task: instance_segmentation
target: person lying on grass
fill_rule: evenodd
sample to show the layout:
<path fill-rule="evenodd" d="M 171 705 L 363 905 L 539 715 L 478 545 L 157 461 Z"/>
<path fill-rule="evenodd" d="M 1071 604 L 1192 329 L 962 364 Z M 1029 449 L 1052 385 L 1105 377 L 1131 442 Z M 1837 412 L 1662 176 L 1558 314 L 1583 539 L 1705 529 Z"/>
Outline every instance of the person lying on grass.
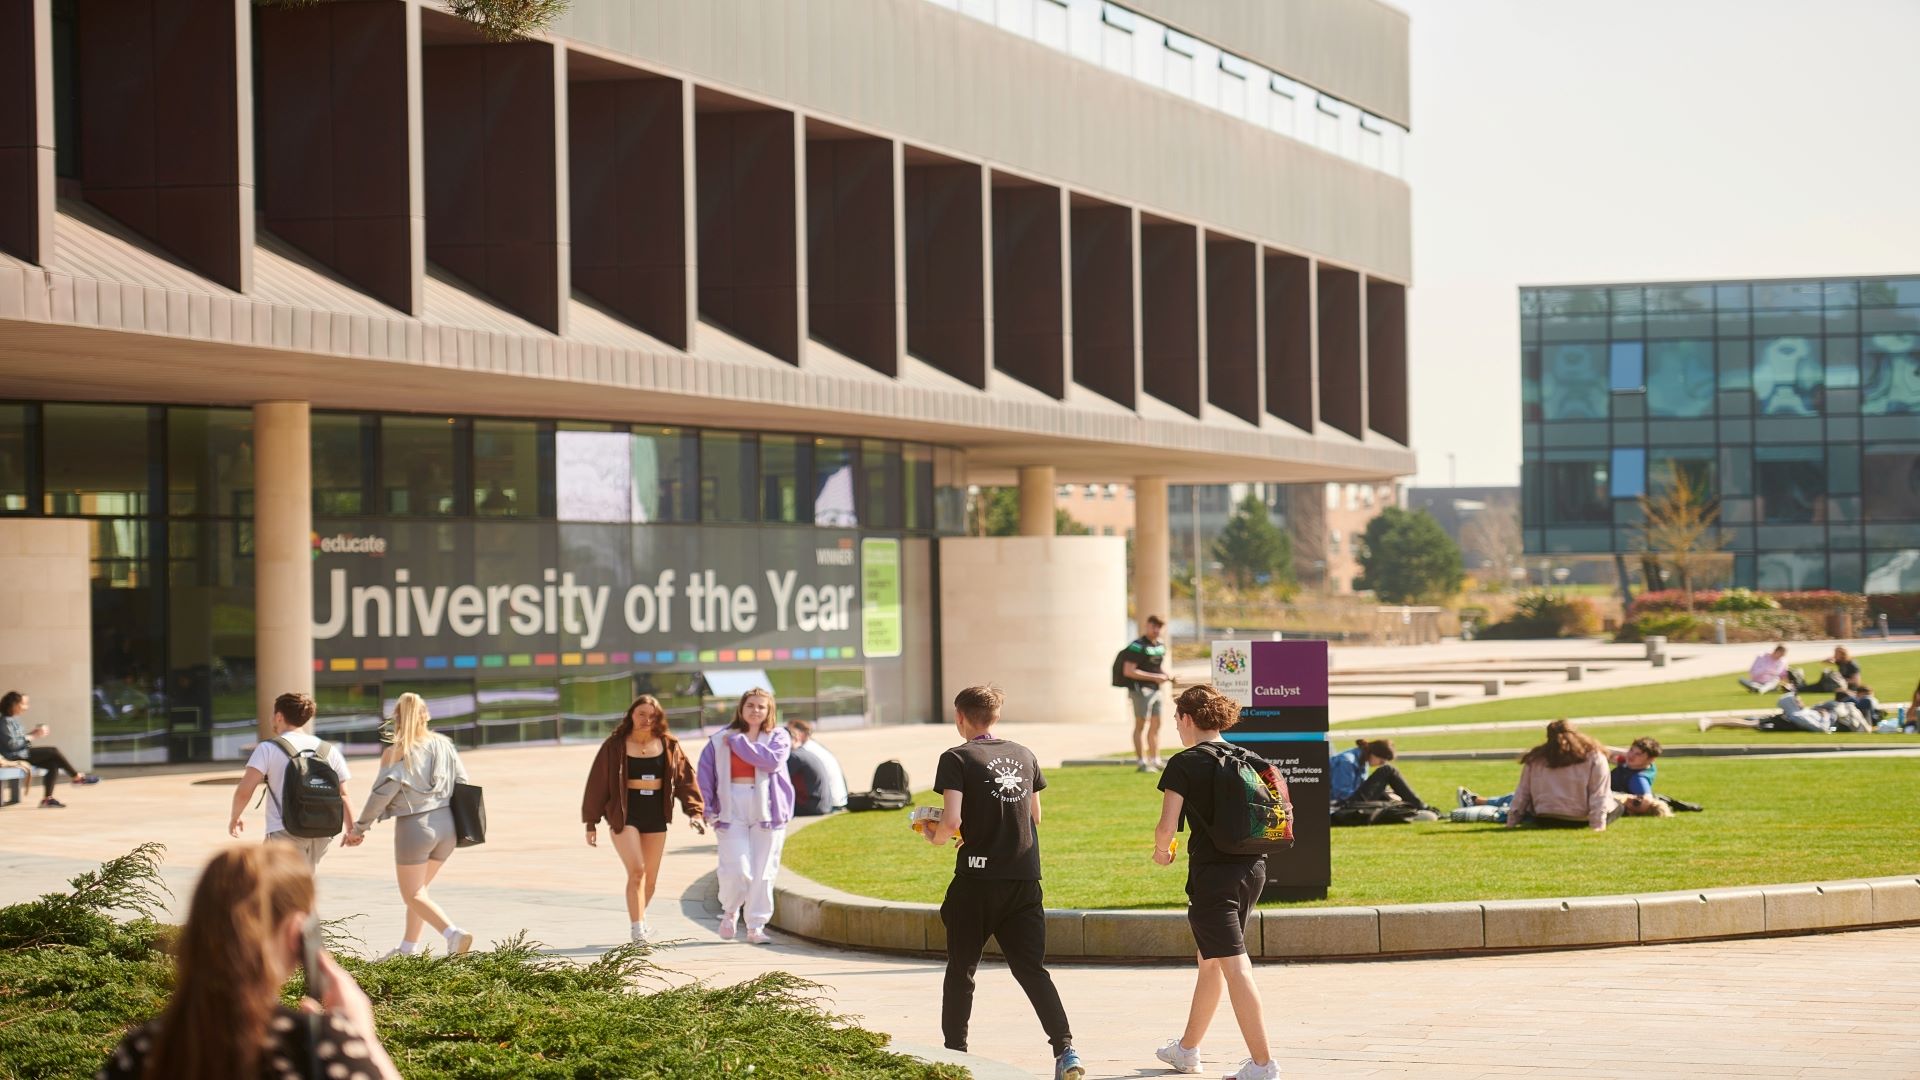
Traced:
<path fill-rule="evenodd" d="M 1641 737 L 1635 739 L 1626 750 L 1608 749 L 1608 756 L 1614 767 L 1610 774 L 1610 787 L 1615 793 L 1638 796 L 1652 796 L 1653 784 L 1657 771 L 1654 761 L 1660 756 L 1662 749 L 1657 739 L 1650 737 Z"/>

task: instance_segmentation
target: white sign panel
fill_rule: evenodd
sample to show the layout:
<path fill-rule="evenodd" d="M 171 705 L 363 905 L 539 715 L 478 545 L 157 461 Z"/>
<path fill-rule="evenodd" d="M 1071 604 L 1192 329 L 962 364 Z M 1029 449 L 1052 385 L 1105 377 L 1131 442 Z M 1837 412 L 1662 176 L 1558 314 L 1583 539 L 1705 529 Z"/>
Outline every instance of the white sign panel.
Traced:
<path fill-rule="evenodd" d="M 1252 706 L 1252 667 L 1250 642 L 1241 640 L 1212 641 L 1211 650 L 1211 680 L 1216 689 L 1245 708 Z"/>

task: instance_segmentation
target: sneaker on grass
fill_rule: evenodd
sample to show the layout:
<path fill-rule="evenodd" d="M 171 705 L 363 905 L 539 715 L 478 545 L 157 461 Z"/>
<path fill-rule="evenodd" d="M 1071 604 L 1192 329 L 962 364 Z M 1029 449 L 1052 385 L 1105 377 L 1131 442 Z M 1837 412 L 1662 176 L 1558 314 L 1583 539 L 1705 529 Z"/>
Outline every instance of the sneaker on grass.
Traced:
<path fill-rule="evenodd" d="M 1459 786 L 1457 790 L 1457 801 L 1459 806 L 1463 808 L 1478 805 L 1480 797 L 1465 786 Z"/>

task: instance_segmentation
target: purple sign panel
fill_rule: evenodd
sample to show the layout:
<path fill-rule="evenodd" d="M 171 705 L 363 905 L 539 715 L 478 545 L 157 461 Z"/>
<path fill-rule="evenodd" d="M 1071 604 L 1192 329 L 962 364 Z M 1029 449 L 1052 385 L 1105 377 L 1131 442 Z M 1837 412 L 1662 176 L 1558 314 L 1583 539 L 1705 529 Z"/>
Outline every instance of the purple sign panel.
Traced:
<path fill-rule="evenodd" d="M 1273 763 L 1286 778 L 1295 815 L 1293 848 L 1267 858 L 1266 901 L 1325 899 L 1330 882 L 1330 816 L 1320 808 L 1328 805 L 1328 645 L 1320 641 L 1255 641 L 1250 643 L 1250 706 L 1242 709 L 1240 723 L 1228 731 L 1227 738 Z"/>
<path fill-rule="evenodd" d="M 1314 708 L 1325 709 L 1328 704 L 1329 659 L 1327 642 L 1322 641 L 1252 641 L 1251 645 L 1252 689 L 1251 701 L 1254 707 Z"/>

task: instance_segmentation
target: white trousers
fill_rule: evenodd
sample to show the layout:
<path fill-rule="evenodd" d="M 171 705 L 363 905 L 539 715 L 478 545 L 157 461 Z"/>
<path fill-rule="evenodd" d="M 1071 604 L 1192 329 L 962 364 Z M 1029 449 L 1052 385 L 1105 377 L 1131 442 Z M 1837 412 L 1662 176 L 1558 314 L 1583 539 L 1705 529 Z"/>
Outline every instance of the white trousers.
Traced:
<path fill-rule="evenodd" d="M 740 913 L 743 907 L 747 929 L 761 929 L 767 925 L 774 912 L 774 887 L 785 837 L 785 828 L 772 829 L 735 823 L 717 829 L 719 898 L 724 913 Z"/>

